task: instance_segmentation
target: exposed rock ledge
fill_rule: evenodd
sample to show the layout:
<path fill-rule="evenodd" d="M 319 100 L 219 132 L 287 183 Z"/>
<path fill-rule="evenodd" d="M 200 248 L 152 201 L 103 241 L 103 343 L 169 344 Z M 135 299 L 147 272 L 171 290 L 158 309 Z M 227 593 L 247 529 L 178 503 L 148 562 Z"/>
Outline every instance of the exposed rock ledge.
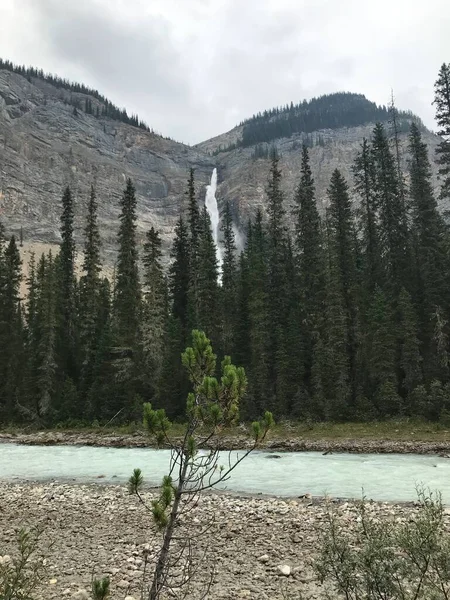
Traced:
<path fill-rule="evenodd" d="M 387 454 L 398 453 L 433 454 L 450 455 L 450 440 L 434 442 L 430 441 L 381 440 L 361 439 L 338 439 L 334 440 L 322 439 L 310 439 L 299 437 L 288 439 L 277 438 L 273 437 L 263 443 L 262 449 L 277 451 L 317 451 L 327 453 L 383 453 Z M 43 431 L 31 433 L 0 433 L 0 443 L 13 443 L 31 445 L 67 445 L 109 447 L 128 447 L 132 448 L 149 447 L 155 447 L 153 440 L 141 433 L 127 434 L 80 432 Z M 232 436 L 225 436 L 220 439 L 220 449 L 225 450 L 247 449 L 251 444 L 251 439 L 242 434 Z"/>

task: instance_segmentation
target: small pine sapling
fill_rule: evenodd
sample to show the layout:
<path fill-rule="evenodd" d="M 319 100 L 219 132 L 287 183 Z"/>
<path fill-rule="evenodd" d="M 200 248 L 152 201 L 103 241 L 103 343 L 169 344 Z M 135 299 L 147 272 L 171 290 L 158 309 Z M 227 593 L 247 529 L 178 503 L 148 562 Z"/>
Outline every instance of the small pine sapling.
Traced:
<path fill-rule="evenodd" d="M 183 588 L 184 598 L 198 568 L 193 566 L 193 545 L 196 538 L 205 534 L 211 527 L 212 523 L 203 523 L 200 532 L 196 532 L 195 536 L 178 534 L 174 539 L 174 528 L 183 520 L 183 516 L 195 508 L 200 493 L 218 486 L 230 478 L 232 472 L 264 439 L 274 422 L 271 412 L 266 412 L 261 421 L 253 423 L 251 429 L 253 440 L 249 448 L 240 454 L 229 452 L 226 460 L 221 461 L 219 433 L 225 428 L 236 423 L 239 417 L 239 403 L 245 393 L 247 381 L 244 369 L 233 365 L 229 357 L 225 357 L 221 366 L 222 377 L 218 380 L 214 375 L 216 371 L 216 358 L 209 340 L 203 332 L 194 329 L 192 335 L 193 343 L 182 355 L 182 363 L 188 374 L 194 390 L 187 397 L 186 412 L 187 424 L 180 442 L 170 439 L 170 423 L 163 409 L 155 410 L 150 403 L 144 404 L 144 423 L 148 432 L 156 437 L 158 444 L 168 445 L 171 450 L 170 471 L 163 479 L 159 496 L 148 506 L 141 492 L 144 480 L 140 469 L 135 469 L 129 481 L 129 492 L 136 495 L 152 514 L 155 525 L 162 534 L 162 543 L 157 555 L 151 583 L 148 590 L 148 600 L 159 599 L 163 591 Z M 215 573 L 211 573 L 205 594 L 210 588 Z M 174 574 L 175 566 L 177 573 L 184 573 L 181 577 Z"/>

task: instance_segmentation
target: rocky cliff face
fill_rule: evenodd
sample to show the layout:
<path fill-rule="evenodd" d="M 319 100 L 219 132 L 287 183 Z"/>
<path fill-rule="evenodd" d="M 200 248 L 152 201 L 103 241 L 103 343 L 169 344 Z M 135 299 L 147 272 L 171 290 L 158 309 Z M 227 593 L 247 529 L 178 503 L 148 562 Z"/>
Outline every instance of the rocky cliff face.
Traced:
<path fill-rule="evenodd" d="M 67 95 L 75 95 L 34 78 L 31 83 L 26 78 L 8 71 L 0 71 L 0 217 L 9 232 L 17 234 L 22 226 L 25 241 L 32 242 L 57 243 L 59 239 L 59 205 L 63 187 L 68 184 L 74 192 L 76 201 L 77 235 L 81 237 L 85 208 L 91 183 L 97 190 L 102 231 L 107 260 L 112 252 L 118 225 L 119 202 L 126 178 L 131 176 L 137 189 L 139 226 L 140 233 L 153 225 L 161 231 L 164 242 L 168 243 L 172 236 L 173 227 L 184 202 L 184 193 L 189 167 L 195 167 L 200 191 L 209 180 L 215 161 L 203 152 L 120 122 L 87 114 L 67 103 Z M 81 103 L 85 97 L 79 94 Z"/>
<path fill-rule="evenodd" d="M 241 222 L 254 215 L 258 207 L 265 211 L 265 189 L 270 161 L 262 158 L 253 159 L 254 147 L 249 147 L 219 152 L 215 157 L 217 164 L 219 176 L 218 196 L 220 201 L 229 200 L 235 209 L 235 213 Z M 347 180 L 351 190 L 353 185 L 352 166 L 364 138 L 370 139 L 374 124 L 368 124 L 364 126 L 321 131 L 320 135 L 324 145 L 316 145 L 309 150 L 311 167 L 316 185 L 316 194 L 319 208 L 322 212 L 328 204 L 327 190 L 333 170 L 339 168 Z M 300 135 L 295 135 L 290 138 L 279 139 L 274 143 L 280 156 L 280 164 L 283 175 L 283 184 L 286 200 L 286 209 L 289 211 L 293 203 L 293 194 L 300 176 L 302 142 Z M 220 148 L 225 148 L 240 139 L 243 127 L 237 127 L 228 133 L 198 145 L 198 149 L 212 154 Z M 434 164 L 434 152 L 440 138 L 426 130 L 422 135 L 429 148 L 430 158 L 432 162 L 433 180 L 434 186 L 438 191 L 437 168 Z M 401 150 L 402 166 L 407 180 L 408 162 L 408 143 L 407 134 L 401 134 Z"/>
<path fill-rule="evenodd" d="M 204 198 L 205 186 L 209 181 L 213 168 L 218 167 L 219 180 L 218 197 L 220 206 L 227 200 L 231 201 L 237 223 L 242 227 L 249 216 L 265 205 L 265 188 L 269 166 L 269 160 L 252 158 L 253 148 L 239 148 L 213 156 L 215 151 L 239 140 L 242 135 L 242 126 L 192 148 L 121 122 L 75 110 L 72 104 L 75 97 L 83 104 L 87 96 L 56 87 L 40 79 L 26 77 L 7 71 L 0 71 L 0 217 L 10 234 L 18 234 L 21 228 L 28 251 L 59 243 L 60 198 L 65 185 L 71 185 L 76 201 L 76 236 L 81 240 L 85 208 L 91 184 L 96 187 L 106 263 L 112 265 L 114 258 L 114 246 L 118 225 L 119 203 L 126 177 L 132 177 L 137 190 L 138 206 L 138 228 L 141 236 L 152 225 L 160 229 L 166 250 L 172 238 L 174 224 L 184 205 L 184 193 L 189 167 L 195 167 L 199 198 Z M 326 190 L 333 170 L 339 166 L 351 184 L 351 167 L 363 137 L 370 137 L 372 125 L 360 127 L 321 131 L 322 145 L 315 145 L 310 152 L 312 169 L 316 182 L 319 207 L 326 206 Z M 301 156 L 301 140 L 299 135 L 275 141 L 280 156 L 288 209 L 292 202 L 292 192 L 298 182 Z M 432 133 L 425 133 L 424 137 L 432 153 L 438 141 Z M 406 167 L 406 136 L 402 136 L 402 156 Z M 98 100 L 90 98 L 95 113 Z"/>

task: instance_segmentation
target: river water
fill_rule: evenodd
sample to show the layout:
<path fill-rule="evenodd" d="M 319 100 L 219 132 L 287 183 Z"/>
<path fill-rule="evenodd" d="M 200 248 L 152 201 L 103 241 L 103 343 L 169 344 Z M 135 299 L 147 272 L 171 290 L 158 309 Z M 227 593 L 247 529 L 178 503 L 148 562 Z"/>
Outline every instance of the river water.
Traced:
<path fill-rule="evenodd" d="M 361 498 L 363 490 L 366 498 L 381 501 L 410 501 L 416 499 L 416 486 L 424 486 L 441 492 L 445 503 L 450 506 L 450 459 L 434 456 L 390 454 L 331 454 L 325 456 L 318 452 L 306 452 L 273 454 L 258 451 L 250 455 L 237 467 L 232 476 L 221 488 L 236 492 L 296 497 L 308 493 L 317 496 L 329 495 L 336 498 Z M 90 482 L 125 483 L 135 467 L 140 468 L 148 485 L 158 485 L 168 469 L 170 454 L 168 450 L 126 448 L 107 448 L 64 446 L 26 446 L 6 443 L 0 445 L 0 480 L 13 481 L 21 480 L 42 481 L 54 479 L 64 482 L 86 483 Z M 224 465 L 228 462 L 228 453 L 222 453 Z"/>

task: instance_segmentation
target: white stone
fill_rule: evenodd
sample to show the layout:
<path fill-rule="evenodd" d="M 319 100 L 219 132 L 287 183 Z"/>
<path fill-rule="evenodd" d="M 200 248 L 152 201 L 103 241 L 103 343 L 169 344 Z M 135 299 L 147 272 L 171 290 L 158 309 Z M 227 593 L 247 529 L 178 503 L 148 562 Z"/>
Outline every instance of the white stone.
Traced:
<path fill-rule="evenodd" d="M 257 558 L 258 562 L 267 563 L 269 560 L 269 556 L 266 554 L 265 554 Z"/>
<path fill-rule="evenodd" d="M 291 572 L 291 567 L 288 565 L 278 565 L 278 567 L 277 567 L 280 574 L 284 576 L 290 576 Z"/>

